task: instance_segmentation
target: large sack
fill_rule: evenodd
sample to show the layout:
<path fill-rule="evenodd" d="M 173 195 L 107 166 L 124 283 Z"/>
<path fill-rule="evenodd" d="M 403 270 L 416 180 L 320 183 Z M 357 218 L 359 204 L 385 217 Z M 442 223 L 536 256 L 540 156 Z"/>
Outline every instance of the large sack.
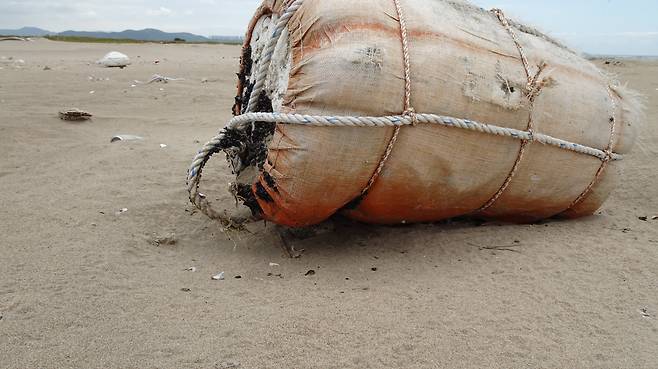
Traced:
<path fill-rule="evenodd" d="M 533 221 L 558 215 L 574 217 L 592 214 L 602 205 L 617 182 L 621 163 L 531 141 L 520 150 L 523 140 L 428 123 L 402 127 L 380 174 L 366 193 L 361 195 L 380 165 L 394 133 L 394 127 L 320 127 L 291 124 L 254 124 L 242 132 L 240 148 L 227 151 L 238 174 L 237 194 L 251 209 L 276 223 L 295 227 L 319 223 L 338 212 L 360 221 L 376 223 L 425 222 L 467 215 L 513 221 Z M 411 85 L 411 105 L 417 113 L 432 113 L 526 131 L 531 120 L 534 132 L 604 151 L 625 154 L 633 147 L 639 115 L 632 98 L 623 95 L 593 64 L 535 30 L 512 22 L 511 32 L 495 14 L 461 1 L 435 0 L 400 0 L 408 32 Z M 306 0 L 292 16 L 277 45 L 257 110 L 330 116 L 375 116 L 400 115 L 405 109 L 405 79 L 400 25 L 393 0 Z M 253 20 L 245 43 L 238 97 L 234 113 L 244 113 L 267 42 L 283 10 L 283 1 L 265 0 Z M 537 81 L 542 87 L 533 104 L 521 53 L 528 57 L 530 78 L 546 63 Z M 268 151 L 259 153 L 258 142 L 263 140 Z M 512 37 L 518 37 L 521 54 Z"/>

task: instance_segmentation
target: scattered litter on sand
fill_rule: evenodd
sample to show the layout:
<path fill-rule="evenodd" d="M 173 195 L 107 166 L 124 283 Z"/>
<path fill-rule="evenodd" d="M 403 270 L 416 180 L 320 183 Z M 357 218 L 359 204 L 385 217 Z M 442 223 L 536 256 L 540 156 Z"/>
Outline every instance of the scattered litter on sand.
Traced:
<path fill-rule="evenodd" d="M 241 364 L 238 362 L 223 362 L 219 364 L 218 369 L 236 369 L 240 368 Z"/>
<path fill-rule="evenodd" d="M 70 121 L 82 121 L 91 119 L 92 115 L 93 114 L 74 108 L 72 109 L 64 110 L 59 112 L 59 116 L 61 120 Z"/>
<path fill-rule="evenodd" d="M 113 142 L 122 141 L 140 141 L 144 140 L 144 138 L 140 136 L 132 135 L 117 135 L 112 137 L 110 142 L 115 143 Z"/>
<path fill-rule="evenodd" d="M 108 77 L 104 77 L 106 78 L 100 77 L 98 77 L 91 75 L 89 77 L 88 75 L 88 80 L 91 81 L 108 81 L 111 79 Z"/>
<path fill-rule="evenodd" d="M 42 69 L 45 71 L 48 71 L 52 69 L 53 68 L 48 67 L 50 66 L 46 66 Z"/>
<path fill-rule="evenodd" d="M 281 265 L 277 263 L 270 262 L 269 265 L 270 267 L 279 266 Z"/>
<path fill-rule="evenodd" d="M 224 280 L 225 278 L 225 273 L 223 272 L 221 272 L 217 274 L 212 276 L 211 279 L 214 280 Z"/>
<path fill-rule="evenodd" d="M 176 245 L 178 241 L 175 233 L 170 233 L 163 236 L 155 236 L 152 243 L 156 246 L 167 245 L 171 246 Z"/>
<path fill-rule="evenodd" d="M 105 67 L 117 67 L 122 69 L 131 64 L 130 60 L 128 56 L 119 52 L 113 51 L 104 56 L 103 58 L 97 61 L 97 63 Z"/>
<path fill-rule="evenodd" d="M 140 84 L 164 83 L 167 83 L 173 81 L 179 81 L 186 80 L 183 78 L 175 78 L 154 74 L 149 81 L 145 82 L 137 80 L 132 81 L 135 83 L 131 86 L 134 87 Z"/>
<path fill-rule="evenodd" d="M 165 148 L 168 146 L 165 144 L 160 144 L 160 148 Z"/>
<path fill-rule="evenodd" d="M 607 60 L 603 63 L 606 65 L 619 66 L 625 66 L 625 63 L 621 62 L 623 61 L 615 60 Z"/>
<path fill-rule="evenodd" d="M 8 57 L 4 56 L 0 56 L 0 63 L 8 66 L 12 66 L 19 69 L 24 65 L 26 64 L 25 60 L 21 59 L 14 59 L 14 57 L 10 56 Z"/>
<path fill-rule="evenodd" d="M 316 274 L 315 270 L 311 270 L 313 269 L 309 270 L 305 273 L 305 276 L 312 276 Z"/>
<path fill-rule="evenodd" d="M 183 78 L 174 78 L 165 76 L 161 76 L 161 75 L 156 74 L 152 76 L 152 78 L 145 84 L 158 83 L 167 83 L 171 81 L 180 81 L 185 79 Z"/>
<path fill-rule="evenodd" d="M 121 209 L 114 214 L 118 215 L 122 214 L 128 211 L 128 208 L 123 208 Z"/>
<path fill-rule="evenodd" d="M 185 271 L 194 272 L 198 271 L 197 270 L 197 268 L 192 266 L 193 267 L 186 268 Z"/>
<path fill-rule="evenodd" d="M 96 92 L 93 90 L 89 92 L 89 94 L 93 94 Z"/>
<path fill-rule="evenodd" d="M 191 292 L 191 289 L 189 288 L 181 288 L 181 291 L 186 292 Z"/>

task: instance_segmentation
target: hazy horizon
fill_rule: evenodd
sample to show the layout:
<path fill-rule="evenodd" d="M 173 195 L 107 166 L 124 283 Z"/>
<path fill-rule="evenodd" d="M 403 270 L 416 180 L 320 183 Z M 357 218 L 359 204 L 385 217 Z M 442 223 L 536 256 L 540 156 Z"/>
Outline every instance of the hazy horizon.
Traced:
<path fill-rule="evenodd" d="M 53 32 L 60 32 L 68 30 L 118 32 L 128 29 L 154 28 L 169 32 L 187 32 L 207 36 L 242 36 L 254 11 L 261 2 L 257 0 L 145 0 L 138 2 L 127 0 L 115 0 L 110 3 L 103 0 L 78 1 L 74 0 L 0 0 L 0 29 L 17 29 L 27 26 L 40 28 Z M 591 54 L 601 55 L 658 56 L 658 21 L 654 18 L 658 11 L 658 3 L 651 0 L 585 0 L 579 1 L 553 0 L 548 5 L 545 1 L 531 0 L 474 0 L 476 5 L 489 9 L 495 7 L 504 9 L 510 17 L 531 24 L 575 49 Z"/>

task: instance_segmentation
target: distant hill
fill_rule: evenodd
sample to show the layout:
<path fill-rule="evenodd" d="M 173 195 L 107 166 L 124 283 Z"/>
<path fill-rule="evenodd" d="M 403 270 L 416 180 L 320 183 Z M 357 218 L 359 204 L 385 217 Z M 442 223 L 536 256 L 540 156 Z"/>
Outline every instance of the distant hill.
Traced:
<path fill-rule="evenodd" d="M 34 36 L 39 37 L 51 34 L 56 34 L 53 32 L 34 27 L 22 27 L 24 28 L 9 30 L 11 29 L 0 29 L 0 35 L 11 36 L 19 36 L 23 37 Z"/>
<path fill-rule="evenodd" d="M 91 37 L 92 38 L 125 39 L 148 41 L 173 41 L 176 39 L 181 39 L 190 42 L 208 42 L 211 40 L 206 37 L 189 33 L 169 33 L 154 29 L 145 29 L 141 30 L 128 30 L 120 32 L 97 32 L 75 31 L 67 31 L 56 34 L 60 36 Z"/>
<path fill-rule="evenodd" d="M 75 31 L 71 30 L 59 33 L 49 31 L 33 27 L 25 27 L 17 30 L 0 30 L 0 35 L 24 36 L 22 37 L 33 36 L 39 37 L 49 35 L 75 37 L 100 38 L 107 39 L 124 39 L 146 41 L 173 41 L 177 39 L 189 42 L 224 42 L 222 39 L 212 40 L 206 37 L 189 33 L 170 33 L 151 28 L 139 30 L 127 30 L 120 32 L 101 32 Z"/>

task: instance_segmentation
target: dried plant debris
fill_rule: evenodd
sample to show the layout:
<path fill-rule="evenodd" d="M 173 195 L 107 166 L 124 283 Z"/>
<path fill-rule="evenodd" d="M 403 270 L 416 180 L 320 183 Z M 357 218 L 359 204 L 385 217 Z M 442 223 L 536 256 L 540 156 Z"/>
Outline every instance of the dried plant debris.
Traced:
<path fill-rule="evenodd" d="M 152 76 L 152 78 L 145 84 L 158 83 L 167 83 L 171 81 L 181 81 L 185 79 L 183 78 L 173 78 L 156 74 Z"/>
<path fill-rule="evenodd" d="M 72 108 L 74 109 L 70 109 L 64 110 L 59 112 L 60 119 L 67 121 L 83 121 L 91 119 L 93 115 L 89 113 L 76 108 Z"/>

